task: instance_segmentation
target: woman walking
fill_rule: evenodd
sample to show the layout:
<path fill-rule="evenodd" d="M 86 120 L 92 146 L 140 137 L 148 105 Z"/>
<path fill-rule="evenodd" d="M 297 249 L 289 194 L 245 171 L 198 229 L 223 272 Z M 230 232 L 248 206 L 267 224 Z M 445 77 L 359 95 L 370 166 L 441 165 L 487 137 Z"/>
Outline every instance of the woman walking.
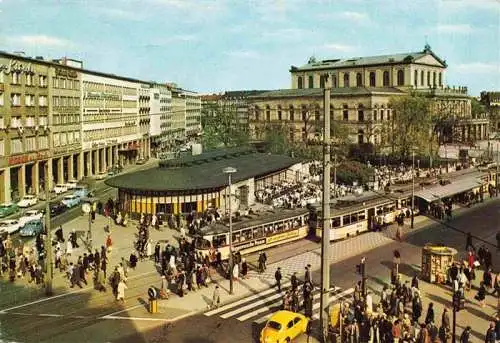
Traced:
<path fill-rule="evenodd" d="M 120 280 L 120 281 L 117 288 L 117 301 L 121 301 L 124 303 L 125 294 L 125 290 L 128 288 L 127 286 L 123 280 Z"/>

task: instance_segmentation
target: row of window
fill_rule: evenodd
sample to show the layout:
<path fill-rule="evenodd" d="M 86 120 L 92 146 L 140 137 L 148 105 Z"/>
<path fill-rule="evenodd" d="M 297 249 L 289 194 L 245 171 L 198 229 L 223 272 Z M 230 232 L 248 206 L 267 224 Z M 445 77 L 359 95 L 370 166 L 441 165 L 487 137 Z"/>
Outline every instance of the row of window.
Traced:
<path fill-rule="evenodd" d="M 54 114 L 53 117 L 53 124 L 55 125 L 59 125 L 64 124 L 62 125 L 73 124 L 78 124 L 80 121 L 80 115 L 78 114 L 72 113 L 74 114 L 62 114 L 58 115 Z"/>
<path fill-rule="evenodd" d="M 53 88 L 65 89 L 74 90 L 79 90 L 80 88 L 80 81 L 78 80 L 54 77 L 53 76 L 52 81 Z"/>
<path fill-rule="evenodd" d="M 80 98 L 78 97 L 66 97 L 60 96 L 62 97 L 57 96 L 53 96 L 52 98 L 53 102 L 53 106 L 70 107 L 80 107 Z"/>
<path fill-rule="evenodd" d="M 15 138 L 10 139 L 10 154 L 18 154 L 28 152 L 30 152 L 47 149 L 49 148 L 48 141 L 48 136 L 44 135 L 44 136 L 33 137 Z M 6 152 L 6 148 L 7 140 L 0 140 L 0 156 L 5 156 Z"/>
<path fill-rule="evenodd" d="M 136 133 L 137 127 L 135 126 L 113 128 L 99 129 L 88 131 L 84 131 L 83 136 L 84 141 L 90 141 L 102 139 L 112 138 L 124 136 L 134 134 Z"/>
<path fill-rule="evenodd" d="M 26 116 L 24 120 L 24 122 L 21 116 L 16 116 L 11 118 L 9 126 L 12 128 L 25 127 L 45 126 L 48 125 L 48 117 L 46 116 L 40 116 L 38 117 L 38 121 L 37 123 L 37 118 L 34 116 Z M 0 116 L 0 128 L 4 128 L 4 118 Z"/>
<path fill-rule="evenodd" d="M 47 75 L 38 75 L 38 77 L 32 73 L 26 73 L 24 74 L 18 71 L 10 73 L 10 83 L 13 85 L 21 85 L 30 86 L 37 86 L 36 82 L 38 79 L 38 87 L 47 87 Z M 9 83 L 9 75 L 2 72 L 0 72 L 0 83 Z"/>
<path fill-rule="evenodd" d="M 36 99 L 36 95 L 32 94 L 24 94 L 24 96 L 21 93 L 10 93 L 10 102 L 11 106 L 23 106 L 22 98 L 24 97 L 24 106 L 29 107 L 33 107 L 37 105 Z M 38 106 L 43 107 L 48 106 L 47 95 L 38 95 Z M 4 93 L 0 93 L 0 106 L 4 106 Z"/>
<path fill-rule="evenodd" d="M 63 146 L 69 144 L 73 144 L 80 143 L 80 131 L 69 131 L 71 132 L 66 132 L 54 133 L 53 136 L 53 146 L 56 147 Z"/>

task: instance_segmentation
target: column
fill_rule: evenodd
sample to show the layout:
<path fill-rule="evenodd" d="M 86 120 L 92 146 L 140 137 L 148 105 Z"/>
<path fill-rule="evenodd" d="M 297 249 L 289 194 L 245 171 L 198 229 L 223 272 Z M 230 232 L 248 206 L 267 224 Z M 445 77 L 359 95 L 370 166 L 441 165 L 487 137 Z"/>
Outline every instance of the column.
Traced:
<path fill-rule="evenodd" d="M 106 148 L 107 162 L 108 167 L 112 167 L 113 166 L 112 155 L 112 148 L 111 146 Z"/>
<path fill-rule="evenodd" d="M 95 156 L 94 161 L 94 166 L 95 174 L 99 174 L 100 170 L 100 153 L 99 155 L 100 150 L 98 149 L 95 151 L 94 152 Z"/>
<path fill-rule="evenodd" d="M 81 152 L 77 154 L 77 180 L 81 180 L 84 176 L 84 152 Z"/>
<path fill-rule="evenodd" d="M 50 192 L 53 188 L 53 159 L 51 158 L 49 158 L 46 163 L 46 168 L 44 172 L 45 178 L 45 190 L 47 190 L 47 188 Z"/>
<path fill-rule="evenodd" d="M 36 161 L 33 165 L 31 171 L 31 176 L 33 193 L 36 195 L 40 194 L 39 193 L 39 161 Z"/>
<path fill-rule="evenodd" d="M 119 154 L 118 156 L 119 145 L 115 146 L 112 147 L 113 161 L 113 165 L 117 164 L 121 164 L 119 162 Z"/>
<path fill-rule="evenodd" d="M 63 157 L 59 157 L 57 161 L 57 183 L 64 183 L 64 159 Z"/>
<path fill-rule="evenodd" d="M 11 200 L 11 189 L 10 168 L 8 167 L 0 171 L 0 185 L 4 186 L 0 188 L 0 202 L 5 203 L 9 203 Z"/>
<path fill-rule="evenodd" d="M 19 197 L 22 198 L 26 193 L 26 171 L 25 164 L 23 164 L 19 167 L 18 172 L 18 189 Z"/>
<path fill-rule="evenodd" d="M 107 153 L 108 148 L 106 147 L 102 149 L 102 162 L 103 166 L 102 168 L 103 172 L 106 172 L 108 166 Z"/>
<path fill-rule="evenodd" d="M 74 162 L 73 164 L 74 159 L 74 155 L 72 154 L 70 154 L 68 159 L 67 162 L 68 180 L 68 181 L 73 180 L 74 180 Z"/>
<path fill-rule="evenodd" d="M 151 157 L 151 138 L 148 138 L 146 142 L 147 142 L 146 149 L 146 155 L 148 159 Z"/>
<path fill-rule="evenodd" d="M 91 150 L 87 152 L 86 151 L 87 157 L 86 164 L 87 172 L 87 176 L 89 177 L 93 175 L 92 170 L 92 162 L 93 164 L 92 157 L 92 150 Z"/>

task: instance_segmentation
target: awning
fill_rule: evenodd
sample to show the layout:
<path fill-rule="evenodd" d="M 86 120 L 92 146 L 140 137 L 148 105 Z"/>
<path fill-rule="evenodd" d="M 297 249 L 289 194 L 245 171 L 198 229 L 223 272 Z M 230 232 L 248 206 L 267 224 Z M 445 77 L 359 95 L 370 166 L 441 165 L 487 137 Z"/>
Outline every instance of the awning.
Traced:
<path fill-rule="evenodd" d="M 451 181 L 453 183 L 442 186 L 438 184 L 429 188 L 424 189 L 419 191 L 415 193 L 415 196 L 421 198 L 427 202 L 431 202 L 447 197 L 457 194 L 472 190 L 472 189 L 477 188 L 485 184 L 486 183 L 479 179 L 464 179 L 462 180 Z"/>

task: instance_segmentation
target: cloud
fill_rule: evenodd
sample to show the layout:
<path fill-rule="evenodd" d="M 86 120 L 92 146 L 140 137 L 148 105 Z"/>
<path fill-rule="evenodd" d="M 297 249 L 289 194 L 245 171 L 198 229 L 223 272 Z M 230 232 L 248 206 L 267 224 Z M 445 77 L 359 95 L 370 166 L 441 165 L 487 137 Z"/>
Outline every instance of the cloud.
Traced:
<path fill-rule="evenodd" d="M 117 8 L 106 8 L 100 7 L 95 9 L 97 13 L 98 13 L 113 19 L 117 19 L 135 21 L 139 21 L 143 20 L 143 18 L 138 12 L 130 11 L 125 10 Z"/>
<path fill-rule="evenodd" d="M 44 35 L 21 35 L 23 36 L 13 37 L 9 39 L 13 42 L 17 42 L 19 44 L 29 46 L 35 46 L 56 47 L 64 47 L 74 45 L 70 41 L 60 38 L 52 36 Z"/>
<path fill-rule="evenodd" d="M 357 49 L 356 48 L 355 46 L 335 43 L 328 43 L 323 45 L 319 48 L 321 48 L 325 50 L 340 52 L 351 52 Z"/>
<path fill-rule="evenodd" d="M 463 34 L 473 33 L 474 29 L 471 25 L 467 24 L 440 24 L 435 27 L 435 30 L 441 33 Z"/>
<path fill-rule="evenodd" d="M 262 37 L 275 40 L 295 40 L 300 39 L 307 35 L 309 31 L 303 29 L 297 28 L 282 28 L 284 29 L 280 29 L 270 30 L 261 34 Z"/>
<path fill-rule="evenodd" d="M 500 74 L 500 65 L 497 63 L 474 62 L 473 62 L 469 63 L 458 64 L 453 68 L 457 70 L 457 72 L 466 73 L 495 74 Z"/>
<path fill-rule="evenodd" d="M 370 18 L 368 14 L 363 12 L 351 11 L 342 11 L 344 12 L 328 13 L 322 13 L 318 15 L 319 19 L 327 20 L 332 19 L 338 19 L 350 21 L 351 23 L 354 22 L 359 24 L 362 23 L 366 23 L 370 21 Z"/>
<path fill-rule="evenodd" d="M 199 37 L 195 35 L 189 34 L 182 34 L 178 35 L 173 35 L 154 40 L 147 44 L 145 44 L 145 47 L 149 48 L 153 48 L 162 47 L 173 43 L 180 42 L 193 42 L 199 40 Z"/>
<path fill-rule="evenodd" d="M 242 59 L 257 59 L 261 57 L 261 56 L 258 52 L 250 50 L 234 50 L 236 51 L 231 51 L 224 53 L 227 55 L 231 57 Z"/>
<path fill-rule="evenodd" d="M 439 3 L 443 9 L 449 9 L 453 10 L 456 9 L 460 10 L 463 9 L 468 10 L 472 9 L 487 10 L 494 10 L 498 11 L 500 6 L 498 0 L 441 0 Z"/>

